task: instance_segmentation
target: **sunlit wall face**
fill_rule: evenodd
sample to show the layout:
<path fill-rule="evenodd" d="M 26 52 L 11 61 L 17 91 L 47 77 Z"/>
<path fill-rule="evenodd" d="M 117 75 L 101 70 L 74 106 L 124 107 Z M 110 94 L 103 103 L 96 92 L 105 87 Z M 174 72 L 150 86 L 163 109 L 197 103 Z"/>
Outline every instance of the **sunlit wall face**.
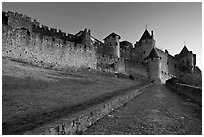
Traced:
<path fill-rule="evenodd" d="M 91 28 L 93 36 L 102 41 L 108 35 L 112 32 L 115 32 L 121 36 L 121 41 L 126 40 L 131 42 L 134 44 L 139 40 L 145 29 L 146 24 L 149 31 L 154 30 L 154 34 L 156 42 L 156 46 L 164 50 L 167 49 L 170 54 L 174 55 L 179 53 L 182 49 L 184 45 L 184 40 L 189 50 L 193 51 L 193 53 L 197 54 L 197 64 L 201 69 L 202 65 L 202 3 L 176 3 L 132 3 L 12 3 L 2 3 L 2 10 L 8 10 L 21 13 L 26 14 L 31 17 L 36 19 L 42 24 L 59 29 L 63 30 L 65 32 L 75 34 L 80 30 L 84 30 L 84 28 Z"/>

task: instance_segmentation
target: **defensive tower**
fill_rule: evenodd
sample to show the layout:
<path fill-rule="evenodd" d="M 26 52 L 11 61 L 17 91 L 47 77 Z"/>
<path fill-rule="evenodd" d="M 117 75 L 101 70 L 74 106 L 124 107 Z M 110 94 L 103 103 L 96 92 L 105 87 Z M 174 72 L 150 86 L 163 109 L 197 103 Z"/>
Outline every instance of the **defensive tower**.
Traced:
<path fill-rule="evenodd" d="M 119 41 L 121 37 L 117 34 L 113 32 L 105 38 L 104 39 L 104 43 L 107 50 L 107 54 L 108 52 L 109 54 L 117 57 L 120 58 L 120 41 Z"/>
<path fill-rule="evenodd" d="M 140 52 L 137 54 L 141 54 L 138 56 L 140 56 L 140 60 L 143 61 L 144 61 L 145 58 L 150 54 L 151 50 L 155 47 L 155 43 L 156 41 L 154 39 L 154 35 L 152 30 L 151 32 L 151 36 L 148 30 L 146 29 L 148 28 L 146 28 L 142 36 L 138 42 L 136 42 L 135 47 L 138 52 Z"/>
<path fill-rule="evenodd" d="M 185 44 L 182 50 L 179 54 L 175 55 L 176 60 L 177 58 L 179 70 L 186 73 L 191 73 L 195 72 L 196 58 L 196 54 L 193 54 L 192 51 L 189 51 L 186 46 Z"/>
<path fill-rule="evenodd" d="M 150 53 L 145 59 L 146 61 L 147 59 L 148 66 L 149 78 L 155 82 L 157 83 L 161 83 L 161 57 L 160 57 L 155 49 L 156 48 L 153 48 Z"/>

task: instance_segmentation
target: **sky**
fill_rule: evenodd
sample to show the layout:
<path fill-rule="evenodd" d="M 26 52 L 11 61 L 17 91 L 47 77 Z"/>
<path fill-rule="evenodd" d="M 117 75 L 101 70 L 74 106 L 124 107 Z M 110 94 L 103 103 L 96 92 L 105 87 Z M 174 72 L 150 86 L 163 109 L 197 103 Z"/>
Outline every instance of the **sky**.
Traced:
<path fill-rule="evenodd" d="M 152 3 L 150 2 L 112 2 L 103 2 L 101 3 L 97 2 L 93 3 L 89 2 L 85 3 L 79 2 L 75 3 L 65 2 L 52 3 L 48 2 L 40 3 L 42 2 L 34 3 L 29 2 L 27 3 L 19 3 L 10 2 L 8 3 L 2 2 L 2 11 L 12 11 L 27 15 L 40 22 L 40 24 L 60 29 L 64 32 L 74 34 L 81 30 L 87 29 L 91 29 L 92 36 L 103 42 L 103 38 L 104 38 L 111 33 L 114 32 L 121 36 L 121 41 L 126 40 L 134 44 L 139 40 L 145 30 L 146 26 L 149 32 L 154 31 L 154 37 L 156 41 L 156 47 L 157 47 L 163 50 L 167 49 L 171 55 L 179 54 L 185 44 L 189 50 L 196 54 L 196 65 L 202 70 L 202 2 L 165 2 L 161 3 L 157 2 Z"/>

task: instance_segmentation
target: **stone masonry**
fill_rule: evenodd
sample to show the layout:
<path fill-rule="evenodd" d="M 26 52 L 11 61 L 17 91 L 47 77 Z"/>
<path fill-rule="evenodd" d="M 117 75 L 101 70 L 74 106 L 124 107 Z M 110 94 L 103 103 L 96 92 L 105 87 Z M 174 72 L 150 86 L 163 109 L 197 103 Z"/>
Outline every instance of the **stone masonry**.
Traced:
<path fill-rule="evenodd" d="M 72 68 L 77 69 L 81 68 L 86 69 L 91 69 L 102 72 L 106 72 L 116 74 L 121 73 L 135 78 L 138 77 L 143 77 L 147 79 L 154 80 L 160 83 L 165 83 L 165 81 L 173 77 L 178 77 L 187 73 L 197 73 L 196 68 L 196 55 L 189 51 L 185 45 L 179 55 L 171 56 L 167 50 L 163 51 L 156 47 L 156 40 L 155 42 L 153 31 L 151 31 L 151 36 L 147 29 L 144 32 L 139 41 L 137 41 L 134 45 L 127 41 L 120 41 L 121 36 L 113 32 L 111 34 L 104 38 L 104 43 L 91 36 L 91 30 L 80 31 L 74 35 L 63 32 L 54 28 L 50 28 L 44 25 L 40 25 L 35 19 L 31 21 L 31 17 L 17 13 L 2 11 L 2 56 L 6 58 L 29 63 L 35 65 L 47 68 L 64 69 Z M 154 54 L 150 53 L 154 52 Z"/>

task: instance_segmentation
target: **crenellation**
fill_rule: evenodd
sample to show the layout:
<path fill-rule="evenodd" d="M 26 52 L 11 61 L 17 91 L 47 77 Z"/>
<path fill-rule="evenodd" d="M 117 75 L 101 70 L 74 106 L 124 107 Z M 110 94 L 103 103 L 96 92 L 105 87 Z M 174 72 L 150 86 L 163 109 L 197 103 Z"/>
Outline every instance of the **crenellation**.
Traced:
<path fill-rule="evenodd" d="M 57 31 L 57 29 L 55 28 L 50 28 L 50 30 L 51 32 L 56 33 Z"/>
<path fill-rule="evenodd" d="M 2 56 L 21 61 L 28 62 L 42 67 L 60 69 L 67 69 L 71 67 L 78 68 L 90 68 L 98 71 L 112 73 L 121 73 L 126 75 L 130 75 L 131 78 L 141 77 L 159 81 L 163 83 L 171 77 L 179 77 L 188 73 L 199 72 L 195 65 L 196 65 L 196 55 L 192 51 L 188 51 L 186 47 L 178 54 L 174 56 L 170 55 L 167 50 L 164 51 L 156 47 L 156 42 L 153 36 L 153 31 L 150 35 L 147 29 L 145 31 L 140 40 L 133 44 L 127 41 L 120 42 L 120 37 L 118 34 L 112 33 L 104 39 L 104 43 L 91 36 L 91 30 L 86 28 L 82 31 L 80 31 L 74 35 L 72 34 L 66 33 L 61 30 L 43 25 L 40 26 L 40 23 L 35 20 L 31 21 L 31 17 L 9 11 L 7 12 L 2 11 Z M 154 53 L 151 52 L 155 49 Z"/>
<path fill-rule="evenodd" d="M 48 26 L 44 25 L 42 25 L 42 29 L 45 31 L 49 31 L 49 30 Z"/>
<path fill-rule="evenodd" d="M 14 12 L 9 11 L 4 13 L 8 13 L 8 17 L 9 16 L 13 17 L 14 16 Z"/>

